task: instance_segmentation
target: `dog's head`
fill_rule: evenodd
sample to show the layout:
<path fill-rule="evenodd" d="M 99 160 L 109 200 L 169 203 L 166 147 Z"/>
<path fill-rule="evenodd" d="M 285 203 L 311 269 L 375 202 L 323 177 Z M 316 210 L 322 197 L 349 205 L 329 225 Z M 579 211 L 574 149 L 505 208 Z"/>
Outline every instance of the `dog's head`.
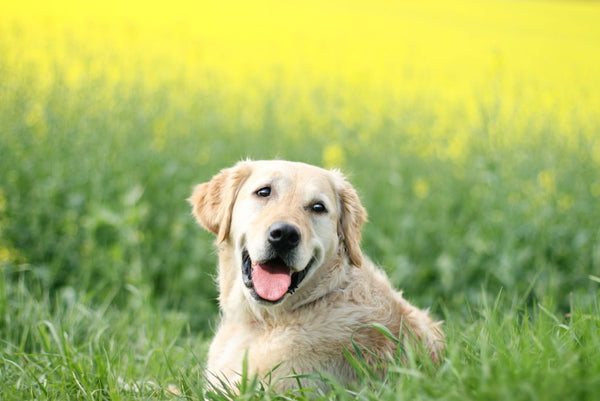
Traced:
<path fill-rule="evenodd" d="M 331 171 L 301 163 L 281 161 L 243 161 L 231 168 L 223 170 L 208 182 L 197 186 L 189 200 L 193 208 L 193 213 L 202 226 L 216 235 L 221 248 L 234 254 L 232 266 L 221 265 L 221 269 L 236 269 L 219 274 L 226 276 L 225 280 L 238 280 L 243 286 L 247 299 L 269 305 L 281 303 L 297 291 L 302 289 L 326 262 L 346 257 L 350 264 L 357 266 L 362 265 L 362 253 L 360 247 L 360 230 L 367 216 L 354 189 L 338 171 Z"/>

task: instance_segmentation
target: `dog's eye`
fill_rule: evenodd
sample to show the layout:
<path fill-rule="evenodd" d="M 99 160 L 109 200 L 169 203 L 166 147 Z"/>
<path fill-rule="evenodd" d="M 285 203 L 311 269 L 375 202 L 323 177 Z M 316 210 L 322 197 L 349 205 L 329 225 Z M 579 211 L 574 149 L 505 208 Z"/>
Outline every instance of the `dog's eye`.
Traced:
<path fill-rule="evenodd" d="M 260 197 L 269 197 L 271 193 L 271 188 L 269 187 L 264 187 L 256 191 L 256 195 Z"/>
<path fill-rule="evenodd" d="M 321 203 L 317 202 L 318 203 L 314 203 L 311 207 L 311 210 L 316 213 L 325 213 L 327 210 L 325 206 Z"/>

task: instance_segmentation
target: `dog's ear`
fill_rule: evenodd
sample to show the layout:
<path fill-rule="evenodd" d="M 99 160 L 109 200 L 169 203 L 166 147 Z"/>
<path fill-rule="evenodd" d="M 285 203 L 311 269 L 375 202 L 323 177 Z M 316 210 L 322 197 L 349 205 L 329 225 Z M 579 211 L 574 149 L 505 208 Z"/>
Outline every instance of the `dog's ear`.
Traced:
<path fill-rule="evenodd" d="M 352 186 L 339 171 L 334 170 L 335 184 L 341 211 L 338 230 L 345 247 L 351 263 L 356 266 L 361 267 L 363 260 L 363 254 L 360 246 L 361 238 L 361 230 L 363 225 L 367 220 L 367 213 L 361 203 L 356 191 Z"/>
<path fill-rule="evenodd" d="M 245 162 L 241 162 L 233 167 L 222 170 L 208 182 L 197 185 L 188 201 L 192 206 L 192 213 L 203 227 L 217 235 L 217 242 L 219 243 L 225 240 L 229 234 L 232 213 L 234 204 L 238 193 L 241 186 L 250 174 L 251 168 L 249 164 Z"/>

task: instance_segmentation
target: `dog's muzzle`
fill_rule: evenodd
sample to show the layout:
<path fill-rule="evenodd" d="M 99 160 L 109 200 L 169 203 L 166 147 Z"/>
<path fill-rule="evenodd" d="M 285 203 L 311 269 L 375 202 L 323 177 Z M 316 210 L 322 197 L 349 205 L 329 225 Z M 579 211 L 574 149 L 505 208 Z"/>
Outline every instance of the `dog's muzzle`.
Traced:
<path fill-rule="evenodd" d="M 300 230 L 292 224 L 281 222 L 275 222 L 268 228 L 267 238 L 272 256 L 263 261 L 253 261 L 246 249 L 242 253 L 242 276 L 245 286 L 250 289 L 251 295 L 257 300 L 275 304 L 281 302 L 286 294 L 293 294 L 305 277 L 314 262 L 314 257 L 301 271 L 294 271 L 291 266 L 294 253 L 301 240 Z"/>

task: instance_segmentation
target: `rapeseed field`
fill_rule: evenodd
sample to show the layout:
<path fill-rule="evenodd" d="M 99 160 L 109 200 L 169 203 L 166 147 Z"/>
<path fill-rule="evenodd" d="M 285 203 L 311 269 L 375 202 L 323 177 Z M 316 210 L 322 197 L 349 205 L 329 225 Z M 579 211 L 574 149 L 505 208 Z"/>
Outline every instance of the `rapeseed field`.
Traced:
<path fill-rule="evenodd" d="M 220 107 L 229 120 L 238 120 L 247 131 L 262 131 L 267 107 L 274 107 L 273 114 L 283 126 L 282 135 L 297 135 L 300 118 L 311 124 L 313 130 L 335 142 L 342 128 L 331 127 L 323 111 L 331 106 L 344 126 L 361 125 L 361 132 L 353 139 L 367 144 L 375 127 L 364 126 L 368 121 L 381 122 L 397 104 L 423 104 L 437 117 L 423 153 L 459 159 L 469 139 L 464 132 L 490 122 L 494 141 L 514 143 L 552 118 L 552 124 L 571 147 L 579 135 L 593 135 L 597 121 L 600 56 L 598 50 L 599 29 L 595 27 L 599 11 L 593 2 L 496 2 L 462 1 L 457 4 L 429 0 L 418 4 L 379 1 L 369 5 L 358 2 L 252 2 L 225 2 L 209 5 L 198 2 L 176 2 L 172 4 L 103 2 L 100 6 L 77 2 L 8 4 L 2 17 L 3 63 L 5 80 L 17 81 L 26 79 L 35 98 L 26 107 L 25 121 L 41 134 L 47 131 L 42 105 L 57 81 L 73 92 L 94 85 L 97 100 L 114 107 L 114 89 L 135 85 L 151 92 L 167 88 L 170 108 L 189 108 L 190 95 L 199 92 L 217 93 L 225 98 Z M 166 116 L 159 116 L 153 134 L 158 147 Z M 276 105 L 264 101 L 264 94 L 277 92 Z M 317 87 L 325 101 L 336 104 L 321 104 L 315 99 Z M 423 137 L 417 128 L 414 136 Z"/>
<path fill-rule="evenodd" d="M 362 375 L 361 383 L 348 391 L 334 386 L 333 394 L 293 393 L 288 397 L 334 399 L 594 399 L 600 389 L 600 317 L 598 300 L 600 276 L 600 3 L 588 1 L 350 1 L 90 2 L 13 2 L 0 5 L 0 399 L 221 399 L 225 395 L 203 392 L 202 365 L 217 313 L 213 280 L 216 260 L 210 236 L 195 226 L 185 201 L 193 186 L 242 158 L 286 158 L 344 170 L 355 185 L 370 216 L 363 238 L 364 251 L 383 267 L 407 297 L 447 322 L 448 355 L 437 369 L 418 360 L 392 361 L 385 380 Z M 249 378 L 239 399 L 282 399 Z"/>

